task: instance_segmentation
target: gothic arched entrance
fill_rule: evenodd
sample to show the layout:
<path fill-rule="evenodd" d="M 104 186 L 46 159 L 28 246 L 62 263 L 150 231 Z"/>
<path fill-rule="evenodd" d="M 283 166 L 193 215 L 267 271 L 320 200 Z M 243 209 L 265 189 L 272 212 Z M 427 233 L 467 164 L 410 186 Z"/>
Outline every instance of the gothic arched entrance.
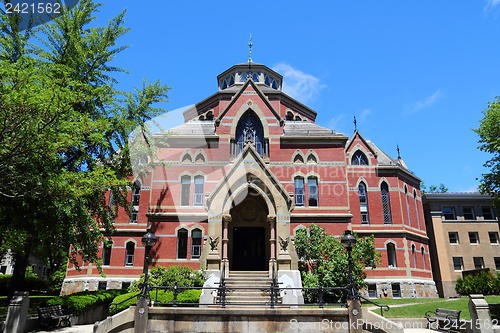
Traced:
<path fill-rule="evenodd" d="M 270 229 L 268 221 L 267 223 L 268 209 L 266 203 L 259 193 L 250 188 L 242 201 L 236 200 L 239 204 L 230 210 L 231 220 L 228 227 L 229 235 L 228 249 L 230 270 L 237 271 L 264 271 L 269 269 L 270 249 L 269 238 L 270 240 Z"/>

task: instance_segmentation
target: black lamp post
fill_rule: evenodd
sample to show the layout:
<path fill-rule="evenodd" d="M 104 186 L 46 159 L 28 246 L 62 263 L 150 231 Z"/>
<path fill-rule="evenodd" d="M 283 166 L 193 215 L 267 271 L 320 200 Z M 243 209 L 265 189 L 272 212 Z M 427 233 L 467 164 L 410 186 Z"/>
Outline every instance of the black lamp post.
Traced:
<path fill-rule="evenodd" d="M 145 274 L 143 292 L 142 297 L 144 298 L 148 298 L 147 290 L 148 284 L 148 272 L 150 257 L 150 251 L 152 247 L 156 244 L 157 240 L 156 236 L 152 233 L 150 229 L 148 229 L 146 234 L 141 239 L 142 243 L 145 248 L 144 266 L 143 270 L 144 276 Z"/>
<path fill-rule="evenodd" d="M 354 299 L 356 298 L 355 285 L 353 280 L 352 271 L 352 261 L 353 261 L 351 253 L 353 247 L 356 243 L 356 238 L 352 235 L 350 230 L 346 230 L 341 240 L 342 245 L 344 246 L 347 251 L 348 255 L 349 275 L 349 282 L 348 299 Z"/>

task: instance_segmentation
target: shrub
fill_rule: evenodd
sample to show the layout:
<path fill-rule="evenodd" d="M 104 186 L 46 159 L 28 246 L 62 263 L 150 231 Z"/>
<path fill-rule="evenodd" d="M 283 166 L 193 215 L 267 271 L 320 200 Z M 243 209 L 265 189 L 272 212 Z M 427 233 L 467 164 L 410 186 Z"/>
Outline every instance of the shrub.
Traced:
<path fill-rule="evenodd" d="M 456 283 L 455 289 L 458 294 L 465 295 L 473 294 L 494 295 L 500 293 L 500 274 L 495 274 L 492 272 L 482 271 L 478 274 L 472 274 L 465 276 L 465 278 L 458 277 Z"/>
<path fill-rule="evenodd" d="M 113 299 L 119 295 L 123 294 L 126 290 L 118 289 L 113 290 L 89 291 L 76 293 L 74 294 L 56 297 L 47 300 L 43 306 L 60 305 L 67 309 L 69 313 L 71 313 L 74 315 L 80 315 L 86 310 L 92 307 L 102 304 L 106 303 L 110 303 Z"/>
<path fill-rule="evenodd" d="M 203 286 L 205 279 L 203 271 L 198 271 L 186 266 L 171 266 L 167 268 L 160 266 L 155 266 L 150 271 L 148 277 L 148 282 L 153 286 L 174 286 L 176 282 L 179 287 L 199 287 Z M 128 291 L 133 292 L 139 292 L 144 282 L 144 274 L 141 274 L 139 281 L 134 281 L 129 288 Z"/>
<path fill-rule="evenodd" d="M 125 294 L 117 296 L 111 303 L 119 303 L 127 300 L 127 301 L 118 305 L 115 312 L 121 311 L 131 306 L 136 305 L 139 292 L 130 292 Z M 200 296 L 201 294 L 201 290 L 190 289 L 177 294 L 177 303 L 199 303 Z M 158 292 L 154 291 L 149 291 L 150 298 L 157 303 L 173 303 L 174 296 L 172 290 L 158 290 Z M 132 299 L 126 300 L 131 297 Z"/>
<path fill-rule="evenodd" d="M 41 279 L 32 271 L 32 267 L 28 266 L 26 270 L 25 276 L 24 289 L 28 291 L 39 291 L 47 288 L 47 282 Z M 7 295 L 12 275 L 8 275 L 4 274 L 5 275 L 0 275 L 0 295 Z"/>

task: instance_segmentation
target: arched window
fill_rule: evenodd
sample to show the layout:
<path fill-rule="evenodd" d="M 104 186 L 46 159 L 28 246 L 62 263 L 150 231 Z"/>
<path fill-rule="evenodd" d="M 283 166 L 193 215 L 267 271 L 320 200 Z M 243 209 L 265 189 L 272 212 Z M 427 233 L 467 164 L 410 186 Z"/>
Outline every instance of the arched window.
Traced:
<path fill-rule="evenodd" d="M 126 251 L 125 266 L 133 266 L 133 265 L 135 246 L 134 242 L 130 241 L 126 243 Z"/>
<path fill-rule="evenodd" d="M 117 216 L 118 206 L 115 196 L 112 189 L 110 189 L 109 202 L 109 206 L 108 214 L 111 219 L 112 219 L 112 223 L 114 223 Z"/>
<path fill-rule="evenodd" d="M 104 245 L 103 248 L 102 261 L 102 265 L 105 266 L 109 266 L 110 264 L 111 251 L 112 247 L 111 245 Z"/>
<path fill-rule="evenodd" d="M 415 269 L 416 267 L 416 259 L 415 250 L 415 246 L 413 243 L 412 248 L 412 253 L 413 265 Z"/>
<path fill-rule="evenodd" d="M 304 161 L 303 157 L 299 154 L 297 153 L 294 157 L 294 163 L 304 163 Z"/>
<path fill-rule="evenodd" d="M 408 223 L 411 228 L 411 226 L 410 213 L 408 199 L 408 189 L 406 185 L 405 186 L 405 198 L 407 213 Z"/>
<path fill-rule="evenodd" d="M 186 259 L 187 257 L 187 251 L 188 235 L 188 231 L 183 228 L 177 231 L 177 258 L 180 259 Z"/>
<path fill-rule="evenodd" d="M 391 243 L 389 243 L 386 245 L 388 260 L 388 266 L 391 267 L 397 267 L 396 255 L 396 251 L 395 244 Z"/>
<path fill-rule="evenodd" d="M 130 223 L 137 223 L 139 207 L 140 195 L 141 188 L 139 184 L 138 183 L 134 183 L 133 191 L 132 196 L 132 205 L 131 210 Z"/>
<path fill-rule="evenodd" d="M 298 206 L 304 206 L 305 204 L 304 185 L 304 178 L 300 177 L 296 177 L 294 180 L 295 190 L 295 205 Z"/>
<path fill-rule="evenodd" d="M 417 221 L 417 228 L 420 229 L 419 220 L 419 216 L 417 202 L 417 194 L 415 188 L 413 192 L 414 202 L 415 209 Z"/>
<path fill-rule="evenodd" d="M 392 224 L 391 210 L 390 205 L 390 199 L 389 190 L 388 186 L 386 182 L 381 183 L 381 196 L 383 212 L 384 220 L 384 224 Z"/>
<path fill-rule="evenodd" d="M 317 162 L 316 156 L 312 154 L 309 154 L 307 158 L 307 163 L 312 163 L 316 164 Z"/>
<path fill-rule="evenodd" d="M 425 270 L 426 269 L 425 266 L 425 250 L 423 246 L 421 246 L 421 253 L 423 265 L 423 269 Z"/>
<path fill-rule="evenodd" d="M 183 206 L 189 206 L 190 200 L 190 195 L 191 177 L 186 175 L 181 177 L 181 194 L 180 205 Z"/>
<path fill-rule="evenodd" d="M 359 196 L 360 206 L 361 218 L 362 224 L 369 224 L 369 215 L 367 197 L 366 185 L 364 183 L 360 183 L 358 186 Z"/>
<path fill-rule="evenodd" d="M 196 206 L 201 206 L 203 205 L 204 189 L 204 176 L 199 175 L 201 176 L 195 176 L 194 179 L 194 192 L 193 205 Z"/>
<path fill-rule="evenodd" d="M 188 163 L 192 163 L 193 161 L 192 162 L 192 157 L 189 155 L 191 154 L 185 153 L 183 157 L 182 158 L 181 163 L 187 164 Z"/>
<path fill-rule="evenodd" d="M 316 177 L 309 177 L 308 180 L 308 200 L 309 206 L 314 207 L 318 206 L 319 197 L 318 194 L 318 181 Z"/>
<path fill-rule="evenodd" d="M 264 156 L 264 133 L 263 129 L 262 124 L 256 114 L 252 111 L 248 109 L 243 115 L 238 123 L 236 130 L 236 149 L 235 156 L 239 155 L 243 149 L 244 145 L 246 141 L 251 141 L 255 146 L 256 151 L 262 156 Z"/>
<path fill-rule="evenodd" d="M 293 121 L 294 117 L 293 113 L 289 111 L 286 113 L 286 120 L 289 121 Z"/>
<path fill-rule="evenodd" d="M 351 164 L 354 165 L 368 165 L 368 160 L 365 154 L 359 150 L 357 150 L 353 155 L 351 160 Z"/>
<path fill-rule="evenodd" d="M 191 258 L 195 259 L 200 257 L 201 253 L 202 237 L 202 231 L 199 229 L 195 229 L 192 231 L 191 250 Z"/>
<path fill-rule="evenodd" d="M 203 153 L 202 155 L 201 153 L 197 155 L 195 159 L 195 163 L 202 164 L 206 163 L 205 162 L 205 156 L 204 158 Z"/>

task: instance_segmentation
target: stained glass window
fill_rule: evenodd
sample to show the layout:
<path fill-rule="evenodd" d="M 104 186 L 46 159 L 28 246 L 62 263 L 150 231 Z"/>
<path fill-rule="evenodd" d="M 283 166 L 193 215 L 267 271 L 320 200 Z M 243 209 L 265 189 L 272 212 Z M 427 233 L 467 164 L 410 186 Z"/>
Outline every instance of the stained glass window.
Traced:
<path fill-rule="evenodd" d="M 258 153 L 262 156 L 264 156 L 264 134 L 262 125 L 259 119 L 253 111 L 247 111 L 241 118 L 237 126 L 236 131 L 236 149 L 235 156 L 239 155 L 243 149 L 245 142 L 249 141 L 253 142 Z"/>
<path fill-rule="evenodd" d="M 383 182 L 381 185 L 381 196 L 383 209 L 384 223 L 385 224 L 392 224 L 391 211 L 390 206 L 390 202 L 389 189 L 387 183 Z"/>

